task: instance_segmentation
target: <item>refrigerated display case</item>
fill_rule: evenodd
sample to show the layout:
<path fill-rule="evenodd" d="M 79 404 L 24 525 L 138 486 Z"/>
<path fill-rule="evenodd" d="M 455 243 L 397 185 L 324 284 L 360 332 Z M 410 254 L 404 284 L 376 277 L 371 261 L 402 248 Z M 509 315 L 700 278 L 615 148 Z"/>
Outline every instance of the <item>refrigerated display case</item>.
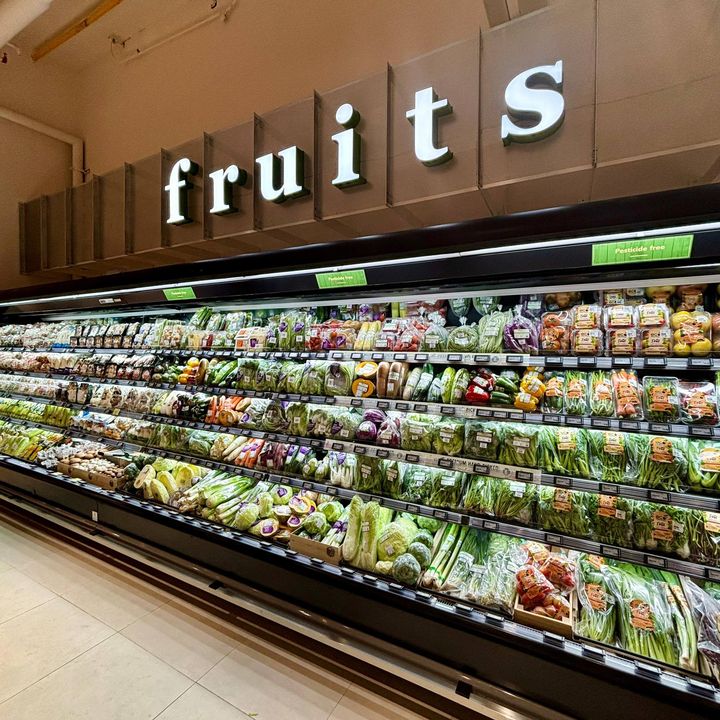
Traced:
<path fill-rule="evenodd" d="M 574 717 L 626 716 L 626 708 L 680 718 L 717 714 L 720 651 L 720 427 L 717 392 L 720 357 L 720 266 L 717 261 L 719 189 L 712 186 L 281 252 L 109 277 L 0 298 L 0 488 L 81 516 L 223 573 L 371 636 Z"/>

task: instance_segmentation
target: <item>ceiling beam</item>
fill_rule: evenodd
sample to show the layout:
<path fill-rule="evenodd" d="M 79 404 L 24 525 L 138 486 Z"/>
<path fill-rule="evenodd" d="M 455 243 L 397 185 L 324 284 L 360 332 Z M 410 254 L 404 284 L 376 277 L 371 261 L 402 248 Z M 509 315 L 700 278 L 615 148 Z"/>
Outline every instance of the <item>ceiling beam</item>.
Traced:
<path fill-rule="evenodd" d="M 33 61 L 37 61 L 59 47 L 104 16 L 124 0 L 102 0 L 81 19 L 64 29 L 53 35 L 39 45 L 32 51 L 31 56 Z"/>

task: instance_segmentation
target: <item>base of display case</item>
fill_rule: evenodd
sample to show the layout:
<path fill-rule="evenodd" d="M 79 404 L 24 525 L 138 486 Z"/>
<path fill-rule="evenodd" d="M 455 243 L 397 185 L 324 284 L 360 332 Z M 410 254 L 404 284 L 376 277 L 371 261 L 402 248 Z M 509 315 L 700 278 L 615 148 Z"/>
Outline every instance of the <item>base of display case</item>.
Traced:
<path fill-rule="evenodd" d="M 520 625 L 498 615 L 395 584 L 351 568 L 337 566 L 197 518 L 185 516 L 171 508 L 99 488 L 79 480 L 67 478 L 22 461 L 1 461 L 0 488 L 5 496 L 18 498 L 29 507 L 37 506 L 49 521 L 59 513 L 90 528 L 101 536 L 120 537 L 142 549 L 146 557 L 169 557 L 199 569 L 223 588 L 235 583 L 245 594 L 258 595 L 324 623 L 343 628 L 354 637 L 362 637 L 396 649 L 431 666 L 444 668 L 447 677 L 453 677 L 458 698 L 474 696 L 476 687 L 495 688 L 496 692 L 537 704 L 528 717 L 557 717 L 556 712 L 590 720 L 624 716 L 630 706 L 634 715 L 677 718 L 717 717 L 720 694 L 707 684 L 636 661 L 624 659 L 591 646 Z"/>

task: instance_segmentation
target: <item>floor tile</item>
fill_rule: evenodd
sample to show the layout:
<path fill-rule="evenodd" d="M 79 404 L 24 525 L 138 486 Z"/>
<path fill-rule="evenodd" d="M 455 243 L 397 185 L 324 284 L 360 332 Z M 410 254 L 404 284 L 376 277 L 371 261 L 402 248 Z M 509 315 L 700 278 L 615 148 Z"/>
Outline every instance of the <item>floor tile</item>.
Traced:
<path fill-rule="evenodd" d="M 273 647 L 252 640 L 248 640 L 217 664 L 199 683 L 246 713 L 260 720 L 326 720 L 337 704 L 349 683 L 319 669 Z"/>
<path fill-rule="evenodd" d="M 151 655 L 123 636 L 116 634 L 12 698 L 0 706 L 0 717 L 4 720 L 152 720 L 192 685 L 191 680 Z"/>
<path fill-rule="evenodd" d="M 170 596 L 154 589 L 145 583 L 129 575 L 98 563 L 94 563 L 90 565 L 77 567 L 68 571 L 67 582 L 60 594 L 71 602 L 117 630 L 122 630 L 133 622 L 163 605 L 169 600 Z"/>
<path fill-rule="evenodd" d="M 202 687 L 198 685 L 193 685 L 154 720 L 249 720 L 249 716 Z"/>
<path fill-rule="evenodd" d="M 12 567 L 12 566 L 4 562 L 0 561 L 0 572 L 3 572 L 13 568 Z M 1 545 L 0 547 L 0 553 L 2 552 Z"/>
<path fill-rule="evenodd" d="M 422 720 L 422 716 L 414 713 L 394 703 L 388 702 L 378 695 L 369 692 L 355 685 L 350 686 L 330 716 L 328 720 Z"/>
<path fill-rule="evenodd" d="M 199 679 L 235 647 L 236 643 L 222 624 L 210 616 L 182 603 L 173 601 L 146 615 L 125 628 L 122 633 L 146 650 L 195 680 Z"/>
<path fill-rule="evenodd" d="M 61 598 L 55 598 L 0 625 L 0 702 L 19 692 L 113 634 L 113 630 Z M 0 717 L 5 719 L 4 704 L 0 710 Z"/>
<path fill-rule="evenodd" d="M 14 569 L 9 569 L 2 573 L 0 580 L 0 624 L 16 616 L 53 599 L 56 595 L 45 587 L 39 584 L 23 573 Z"/>

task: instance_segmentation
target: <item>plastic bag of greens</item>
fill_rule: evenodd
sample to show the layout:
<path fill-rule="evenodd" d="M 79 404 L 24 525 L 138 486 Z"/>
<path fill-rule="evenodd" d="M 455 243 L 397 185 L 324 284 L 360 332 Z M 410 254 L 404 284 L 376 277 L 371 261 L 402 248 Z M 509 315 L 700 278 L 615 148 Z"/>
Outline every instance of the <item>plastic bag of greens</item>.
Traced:
<path fill-rule="evenodd" d="M 405 467 L 404 463 L 392 460 L 384 460 L 381 471 L 382 483 L 382 492 L 385 496 L 396 499 L 400 497 L 402 493 L 402 486 Z"/>
<path fill-rule="evenodd" d="M 304 367 L 299 389 L 300 393 L 311 395 L 324 395 L 325 381 L 329 363 L 325 361 L 317 360 L 311 360 L 306 362 Z"/>
<path fill-rule="evenodd" d="M 508 423 L 501 426 L 501 440 L 498 453 L 498 461 L 504 464 L 525 467 L 537 467 L 538 459 L 538 447 L 539 429 L 531 425 Z"/>
<path fill-rule="evenodd" d="M 237 388 L 247 390 L 255 389 L 255 381 L 257 369 L 260 361 L 258 359 L 248 358 L 239 358 L 237 361 Z"/>
<path fill-rule="evenodd" d="M 464 473 L 443 469 L 438 469 L 433 473 L 432 486 L 428 500 L 428 504 L 433 507 L 441 508 L 456 509 L 460 507 L 462 496 L 466 481 L 466 477 Z"/>
<path fill-rule="evenodd" d="M 336 416 L 338 415 L 338 408 L 312 404 L 308 406 L 308 414 L 307 435 L 310 437 L 316 437 L 325 438 L 331 435 Z"/>
<path fill-rule="evenodd" d="M 469 370 L 462 368 L 456 372 L 452 385 L 449 402 L 453 404 L 460 404 L 464 399 L 471 381 L 471 376 Z"/>
<path fill-rule="evenodd" d="M 261 360 L 257 367 L 255 377 L 255 389 L 259 391 L 264 391 L 273 392 L 277 391 L 277 386 L 281 368 L 281 363 L 274 360 Z"/>
<path fill-rule="evenodd" d="M 606 572 L 607 565 L 605 559 L 599 556 L 580 554 L 576 564 L 576 579 L 577 595 L 579 603 L 579 616 L 574 631 L 579 635 L 594 641 L 612 645 L 615 640 L 616 617 L 615 598 L 609 587 Z"/>
<path fill-rule="evenodd" d="M 637 484 L 642 487 L 672 491 L 679 491 L 686 486 L 688 465 L 687 460 L 688 442 L 685 438 L 662 436 L 636 435 L 635 439 L 637 446 L 637 456 L 639 460 L 637 472 Z"/>
<path fill-rule="evenodd" d="M 693 492 L 709 492 L 716 493 L 720 492 L 720 443 L 707 440 L 688 440 L 688 481 L 690 488 Z"/>
<path fill-rule="evenodd" d="M 545 472 L 583 478 L 589 477 L 587 435 L 586 430 L 566 427 L 550 428 L 541 427 L 538 434 L 538 459 L 539 465 Z"/>
<path fill-rule="evenodd" d="M 476 327 L 463 324 L 449 331 L 447 343 L 447 350 L 450 352 L 473 352 L 477 350 L 478 340 L 478 332 Z M 460 318 L 462 322 L 466 318 Z"/>
<path fill-rule="evenodd" d="M 689 527 L 690 557 L 693 561 L 716 566 L 720 566 L 720 513 L 706 511 L 694 510 L 689 512 L 686 516 Z"/>
<path fill-rule="evenodd" d="M 434 426 L 434 434 L 432 448 L 433 452 L 444 455 L 453 456 L 460 455 L 463 450 L 465 427 L 463 420 L 447 417 L 439 417 Z"/>
<path fill-rule="evenodd" d="M 672 615 L 663 589 L 660 584 L 641 575 L 642 569 L 625 563 L 619 563 L 606 570 L 610 588 L 616 600 L 618 643 L 622 649 L 668 664 L 676 665 L 678 661 L 678 652 L 673 642 L 674 630 Z"/>
<path fill-rule="evenodd" d="M 332 362 L 328 364 L 325 380 L 324 390 L 326 395 L 333 396 L 352 396 L 352 385 L 355 375 L 355 364 L 352 360 L 344 362 Z"/>
<path fill-rule="evenodd" d="M 697 637 L 697 649 L 700 656 L 707 664 L 710 673 L 716 682 L 720 682 L 720 626 L 717 621 L 720 616 L 720 598 L 709 591 L 706 584 L 705 590 L 698 587 L 693 580 L 686 577 L 680 576 L 681 586 L 698 632 Z"/>
<path fill-rule="evenodd" d="M 538 490 L 537 523 L 542 529 L 580 538 L 589 538 L 592 533 L 592 527 L 591 518 L 588 512 L 589 493 L 554 487 L 540 486 Z"/>
<path fill-rule="evenodd" d="M 345 441 L 354 440 L 357 429 L 362 421 L 362 415 L 353 409 L 347 409 L 337 408 L 333 415 L 333 421 L 330 428 L 330 432 L 325 435 L 329 438 Z"/>
<path fill-rule="evenodd" d="M 482 317 L 496 311 L 499 307 L 499 298 L 496 296 L 480 296 L 472 298 L 472 305 L 477 313 Z"/>
<path fill-rule="evenodd" d="M 564 412 L 564 402 L 565 372 L 560 372 L 550 371 L 545 374 L 545 382 L 546 390 L 543 398 L 542 409 L 544 413 L 553 414 L 559 414 Z"/>
<path fill-rule="evenodd" d="M 346 488 L 354 488 L 358 481 L 358 473 L 357 456 L 350 454 L 332 451 L 328 454 L 329 462 L 329 470 L 328 481 L 330 485 Z"/>
<path fill-rule="evenodd" d="M 432 323 L 428 328 L 423 336 L 421 350 L 432 352 L 445 351 L 447 348 L 449 333 L 443 326 L 437 323 Z"/>
<path fill-rule="evenodd" d="M 516 596 L 516 572 L 523 565 L 524 554 L 520 548 L 522 540 L 500 535 L 492 535 L 487 552 L 487 558 L 481 569 L 473 568 L 474 576 L 469 585 L 467 599 L 489 609 L 498 610 L 508 615 L 512 615 Z"/>
<path fill-rule="evenodd" d="M 430 415 L 408 414 L 401 419 L 400 429 L 401 441 L 401 446 L 404 450 L 424 452 L 432 452 L 433 444 L 436 432 L 436 425 L 438 418 Z"/>
<path fill-rule="evenodd" d="M 633 544 L 636 549 L 652 552 L 658 551 L 664 553 L 677 556 L 683 559 L 688 559 L 691 553 L 690 544 L 690 534 L 693 528 L 693 511 L 688 509 L 663 505 L 641 501 L 635 501 L 633 508 Z"/>
<path fill-rule="evenodd" d="M 628 548 L 632 548 L 633 530 L 632 522 L 633 512 L 633 500 L 612 495 L 593 495 L 588 497 L 588 511 L 591 517 L 593 532 L 592 538 L 597 542 Z"/>
<path fill-rule="evenodd" d="M 589 461 L 591 477 L 596 480 L 622 484 L 635 482 L 637 475 L 638 453 L 638 435 L 613 431 L 587 430 L 590 453 Z"/>
<path fill-rule="evenodd" d="M 269 432 L 286 432 L 289 426 L 289 424 L 286 412 L 287 403 L 279 401 L 272 401 L 266 408 L 262 418 L 262 429 Z"/>
<path fill-rule="evenodd" d="M 434 475 L 433 469 L 428 467 L 416 465 L 407 465 L 402 479 L 403 483 L 401 495 L 398 499 L 407 502 L 427 505 L 433 487 Z"/>
<path fill-rule="evenodd" d="M 466 420 L 464 428 L 464 453 L 467 457 L 492 461 L 496 461 L 500 442 L 500 438 L 501 426 L 497 423 L 473 420 Z"/>
<path fill-rule="evenodd" d="M 262 425 L 262 419 L 266 410 L 270 403 L 268 400 L 257 399 L 253 399 L 245 409 L 238 423 L 238 426 L 247 429 L 260 429 Z"/>
<path fill-rule="evenodd" d="M 475 475 L 471 478 L 463 500 L 463 508 L 484 515 L 490 515 L 499 519 L 516 521 L 525 524 L 532 524 L 537 496 L 537 487 L 532 484 L 479 475 Z"/>
<path fill-rule="evenodd" d="M 289 402 L 285 409 L 285 413 L 288 423 L 288 433 L 293 435 L 308 436 L 308 428 L 309 410 L 311 406 L 306 403 L 298 402 Z"/>
<path fill-rule="evenodd" d="M 384 461 L 378 458 L 359 455 L 357 458 L 357 479 L 353 488 L 361 492 L 376 493 L 382 493 L 383 489 L 383 477 Z"/>
<path fill-rule="evenodd" d="M 679 420 L 680 414 L 678 395 L 678 380 L 674 377 L 646 376 L 643 381 L 643 396 L 646 416 L 649 421 L 660 423 L 674 423 Z"/>
<path fill-rule="evenodd" d="M 304 364 L 291 361 L 286 361 L 281 364 L 280 372 L 278 377 L 277 388 L 278 392 L 296 393 L 300 393 L 300 385 L 304 370 Z"/>
<path fill-rule="evenodd" d="M 589 395 L 589 408 L 591 417 L 614 417 L 615 409 L 613 394 L 613 389 L 610 372 L 601 370 L 590 372 Z"/>
<path fill-rule="evenodd" d="M 513 316 L 512 311 L 503 312 L 501 311 L 495 311 L 486 316 L 481 317 L 478 323 L 478 344 L 476 350 L 481 353 L 503 353 L 503 335 L 506 324 L 511 321 Z"/>

